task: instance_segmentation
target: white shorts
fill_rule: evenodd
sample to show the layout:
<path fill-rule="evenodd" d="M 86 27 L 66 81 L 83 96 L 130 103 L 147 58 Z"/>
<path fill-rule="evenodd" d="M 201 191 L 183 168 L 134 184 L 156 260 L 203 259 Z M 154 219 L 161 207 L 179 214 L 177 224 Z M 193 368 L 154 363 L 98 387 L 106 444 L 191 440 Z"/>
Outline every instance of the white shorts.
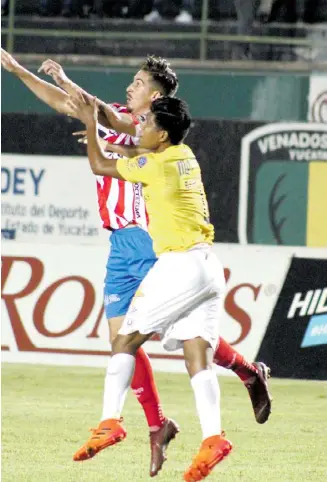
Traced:
<path fill-rule="evenodd" d="M 200 245 L 185 252 L 171 252 L 162 254 L 142 282 L 132 301 L 119 333 L 125 335 L 138 331 L 143 334 L 158 333 L 161 337 L 165 349 L 170 351 L 182 348 L 184 340 L 200 337 L 207 341 L 215 350 L 219 335 L 219 322 L 225 290 L 225 279 L 221 263 L 208 245 Z"/>

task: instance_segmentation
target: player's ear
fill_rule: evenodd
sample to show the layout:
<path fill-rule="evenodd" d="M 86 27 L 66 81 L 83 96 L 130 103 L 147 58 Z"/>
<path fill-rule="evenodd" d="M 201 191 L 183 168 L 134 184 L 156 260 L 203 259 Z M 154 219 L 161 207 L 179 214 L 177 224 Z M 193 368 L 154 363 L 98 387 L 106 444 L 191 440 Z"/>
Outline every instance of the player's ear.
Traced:
<path fill-rule="evenodd" d="M 157 91 L 154 91 L 151 96 L 151 100 L 152 102 L 157 99 L 161 97 L 162 97 L 162 96 L 161 92 Z"/>
<path fill-rule="evenodd" d="M 160 143 L 162 143 L 167 142 L 169 139 L 168 132 L 164 130 L 160 131 L 160 137 L 159 135 Z"/>

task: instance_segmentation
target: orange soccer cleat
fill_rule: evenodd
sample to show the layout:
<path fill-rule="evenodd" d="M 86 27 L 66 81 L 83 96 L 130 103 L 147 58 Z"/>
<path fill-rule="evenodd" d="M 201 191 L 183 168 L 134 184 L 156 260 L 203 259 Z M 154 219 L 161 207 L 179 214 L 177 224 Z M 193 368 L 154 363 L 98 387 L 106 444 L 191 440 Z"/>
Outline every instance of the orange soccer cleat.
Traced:
<path fill-rule="evenodd" d="M 202 442 L 199 452 L 194 458 L 192 464 L 184 473 L 184 480 L 187 482 L 194 482 L 199 481 L 207 477 L 215 466 L 225 458 L 232 450 L 232 443 L 223 438 L 223 434 L 209 437 Z"/>
<path fill-rule="evenodd" d="M 121 422 L 122 422 L 122 419 L 109 419 L 102 421 L 96 429 L 90 429 L 93 433 L 87 442 L 74 454 L 73 459 L 75 461 L 83 461 L 94 457 L 97 453 L 105 448 L 115 444 L 121 441 L 126 437 L 127 433 Z"/>

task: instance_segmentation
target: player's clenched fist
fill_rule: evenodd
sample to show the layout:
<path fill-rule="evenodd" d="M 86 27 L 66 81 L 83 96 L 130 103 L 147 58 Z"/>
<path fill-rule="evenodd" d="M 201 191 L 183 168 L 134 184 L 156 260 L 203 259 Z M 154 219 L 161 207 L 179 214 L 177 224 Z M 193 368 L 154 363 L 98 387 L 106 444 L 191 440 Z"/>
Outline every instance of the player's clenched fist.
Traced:
<path fill-rule="evenodd" d="M 16 73 L 21 67 L 21 65 L 15 60 L 13 56 L 8 53 L 8 52 L 1 48 L 1 63 L 4 69 L 10 72 Z"/>
<path fill-rule="evenodd" d="M 69 80 L 60 64 L 50 59 L 47 59 L 47 60 L 43 62 L 41 66 L 38 70 L 38 73 L 43 72 L 48 75 L 51 76 L 58 86 L 64 86 L 67 82 L 68 84 Z"/>

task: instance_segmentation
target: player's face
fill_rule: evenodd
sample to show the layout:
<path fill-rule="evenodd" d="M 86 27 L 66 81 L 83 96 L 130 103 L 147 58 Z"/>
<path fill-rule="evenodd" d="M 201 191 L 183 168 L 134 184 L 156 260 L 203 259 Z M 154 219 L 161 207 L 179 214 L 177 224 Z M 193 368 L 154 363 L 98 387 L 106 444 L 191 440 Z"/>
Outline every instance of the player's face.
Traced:
<path fill-rule="evenodd" d="M 152 79 L 151 75 L 147 72 L 141 70 L 136 73 L 132 82 L 126 89 L 127 95 L 127 108 L 134 114 L 142 114 L 147 112 L 150 108 L 151 102 L 161 95 L 159 91 L 155 89 Z"/>
<path fill-rule="evenodd" d="M 142 125 L 142 130 L 140 138 L 139 146 L 143 148 L 148 149 L 152 151 L 156 151 L 162 143 L 167 140 L 167 133 L 164 131 L 158 128 L 155 122 L 155 118 L 153 114 L 149 112 L 144 123 Z"/>

